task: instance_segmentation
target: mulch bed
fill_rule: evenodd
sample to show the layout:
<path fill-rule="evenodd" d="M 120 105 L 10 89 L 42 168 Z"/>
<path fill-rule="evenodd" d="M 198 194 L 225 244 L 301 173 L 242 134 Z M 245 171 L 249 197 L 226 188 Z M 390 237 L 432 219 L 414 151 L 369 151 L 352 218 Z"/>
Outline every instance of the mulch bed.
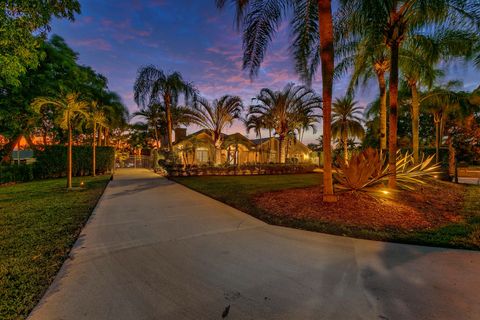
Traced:
<path fill-rule="evenodd" d="M 322 190 L 318 187 L 286 190 L 261 194 L 254 199 L 257 206 L 274 216 L 304 220 L 312 220 L 355 227 L 367 228 L 377 230 L 391 229 L 402 230 L 422 230 L 436 228 L 447 224 L 464 221 L 460 213 L 463 200 L 463 186 L 449 183 L 435 182 L 431 185 L 422 186 L 413 191 L 400 191 L 386 197 L 375 196 L 362 192 L 348 192 L 338 193 L 339 198 L 336 203 L 323 203 L 322 198 Z"/>

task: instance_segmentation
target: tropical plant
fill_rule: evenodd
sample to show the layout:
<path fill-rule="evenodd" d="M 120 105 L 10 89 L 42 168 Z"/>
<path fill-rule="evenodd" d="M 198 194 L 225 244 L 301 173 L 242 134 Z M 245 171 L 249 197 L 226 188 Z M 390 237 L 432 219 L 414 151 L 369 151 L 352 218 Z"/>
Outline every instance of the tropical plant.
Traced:
<path fill-rule="evenodd" d="M 61 128 L 66 129 L 68 133 L 68 145 L 67 168 L 67 188 L 72 189 L 72 132 L 73 122 L 79 117 L 88 117 L 88 112 L 89 102 L 80 99 L 78 93 L 69 93 L 59 97 L 37 97 L 32 103 L 32 107 L 37 113 L 41 112 L 42 107 L 47 106 L 52 106 L 60 110 L 61 112 L 60 124 Z"/>
<path fill-rule="evenodd" d="M 362 120 L 359 115 L 362 108 L 358 106 L 351 96 L 347 96 L 340 99 L 337 98 L 333 104 L 332 113 L 332 134 L 334 138 L 338 138 L 342 143 L 344 150 L 344 160 L 348 163 L 348 138 L 363 138 L 365 134 L 365 131 L 362 125 Z"/>
<path fill-rule="evenodd" d="M 150 104 L 137 111 L 132 114 L 133 117 L 142 117 L 146 120 L 146 125 L 148 128 L 153 130 L 154 137 L 157 149 L 161 148 L 160 147 L 160 138 L 161 120 L 163 116 L 162 114 L 163 112 L 160 104 Z"/>
<path fill-rule="evenodd" d="M 315 112 L 321 108 L 321 99 L 316 95 L 314 91 L 304 86 L 296 86 L 290 83 L 286 85 L 282 91 L 274 91 L 267 88 L 263 88 L 254 100 L 257 104 L 251 105 L 248 112 L 250 116 L 254 116 L 260 118 L 265 123 L 270 123 L 275 132 L 278 137 L 279 142 L 278 163 L 285 163 L 285 137 L 303 126 L 305 122 L 305 118 L 309 118 L 308 123 L 318 121 L 319 116 Z"/>
<path fill-rule="evenodd" d="M 331 0 L 319 1 L 306 1 L 284 0 L 274 1 L 252 0 L 230 0 L 236 6 L 236 17 L 237 25 L 243 27 L 243 45 L 244 49 L 243 62 L 244 69 L 249 69 L 251 76 L 256 76 L 265 56 L 267 48 L 274 35 L 278 30 L 284 18 L 291 15 L 292 39 L 292 49 L 295 60 L 296 70 L 305 82 L 310 85 L 316 73 L 318 65 L 321 64 L 322 76 L 323 124 L 324 167 L 323 180 L 323 201 L 333 202 L 337 200 L 333 193 L 331 134 L 331 109 L 333 85 L 334 63 L 334 42 Z M 225 6 L 226 0 L 216 0 L 217 6 L 221 8 Z"/>
<path fill-rule="evenodd" d="M 92 128 L 92 176 L 96 176 L 96 144 L 97 126 L 101 131 L 101 127 L 108 127 L 106 115 L 101 111 L 97 101 L 92 101 L 90 105 L 91 109 L 89 114 L 89 118 Z"/>
<path fill-rule="evenodd" d="M 350 29 L 350 34 L 357 38 L 371 38 L 379 34 L 383 35 L 384 40 L 390 51 L 390 68 L 389 87 L 390 101 L 389 124 L 389 166 L 390 170 L 389 183 L 390 188 L 396 188 L 396 161 L 397 139 L 397 118 L 399 74 L 399 49 L 404 41 L 420 31 L 432 34 L 446 28 L 453 30 L 473 31 L 478 30 L 480 23 L 480 3 L 475 0 L 407 0 L 403 1 L 393 0 L 376 0 L 372 1 L 354 0 L 342 0 L 342 19 L 347 21 L 347 25 L 356 27 Z"/>
<path fill-rule="evenodd" d="M 386 162 L 385 156 L 374 149 L 369 148 L 359 153 L 354 153 L 348 162 L 343 159 L 339 159 L 339 166 L 335 178 L 338 183 L 338 188 L 342 190 L 361 191 L 388 194 L 383 188 L 388 181 L 388 177 L 391 173 Z M 419 162 L 415 162 L 412 154 L 408 152 L 404 154 L 398 152 L 396 158 L 398 185 L 401 189 L 412 190 L 418 185 L 426 184 L 428 180 L 434 178 L 439 172 L 439 165 L 433 163 L 434 155 L 424 158 Z"/>
<path fill-rule="evenodd" d="M 442 71 L 435 69 L 435 66 L 441 61 L 446 61 L 450 58 L 457 57 L 461 57 L 470 58 L 474 51 L 475 44 L 478 40 L 477 33 L 460 30 L 452 30 L 446 29 L 431 35 L 425 34 L 420 32 L 408 38 L 404 43 L 400 51 L 400 69 L 411 92 L 412 143 L 413 156 L 418 162 L 419 158 L 419 142 L 420 108 L 421 98 L 420 96 L 419 87 L 423 86 L 427 88 L 431 88 L 437 77 L 444 75 Z"/>
<path fill-rule="evenodd" d="M 196 98 L 188 114 L 191 123 L 196 124 L 206 129 L 210 133 L 215 149 L 215 164 L 217 165 L 221 163 L 221 148 L 223 141 L 223 130 L 228 126 L 232 126 L 234 119 L 238 119 L 243 108 L 242 99 L 237 96 L 225 95 L 220 98 L 215 100 L 210 104 L 206 99 L 199 97 Z"/>
<path fill-rule="evenodd" d="M 348 38 L 344 38 L 341 33 L 350 33 L 350 28 L 354 28 L 357 26 L 348 26 L 343 20 L 337 21 L 336 31 L 337 35 L 336 51 L 341 58 L 335 69 L 335 76 L 338 77 L 351 73 L 350 83 L 347 91 L 349 95 L 353 95 L 357 86 L 361 83 L 364 88 L 371 78 L 376 78 L 379 89 L 379 118 L 380 122 L 379 129 L 379 142 L 381 150 L 387 150 L 387 89 L 386 74 L 389 70 L 390 62 L 388 58 L 388 48 L 382 40 L 381 34 L 368 34 L 369 37 Z"/>
<path fill-rule="evenodd" d="M 169 74 L 153 66 L 141 67 L 134 85 L 134 98 L 136 103 L 143 109 L 150 105 L 162 103 L 165 105 L 167 124 L 168 150 L 171 151 L 173 142 L 172 137 L 173 128 L 172 113 L 172 106 L 177 105 L 180 96 L 182 93 L 186 101 L 187 100 L 196 94 L 196 90 L 192 84 L 185 81 L 180 73 L 176 72 Z"/>

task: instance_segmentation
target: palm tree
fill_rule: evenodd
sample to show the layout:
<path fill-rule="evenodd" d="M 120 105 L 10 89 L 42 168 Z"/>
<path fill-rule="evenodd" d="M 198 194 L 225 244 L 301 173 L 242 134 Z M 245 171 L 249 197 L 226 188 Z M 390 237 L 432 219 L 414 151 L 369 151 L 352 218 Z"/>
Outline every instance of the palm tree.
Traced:
<path fill-rule="evenodd" d="M 185 100 L 196 94 L 196 90 L 192 84 L 185 81 L 182 77 L 180 73 L 176 72 L 169 74 L 153 66 L 148 66 L 140 69 L 134 86 L 134 98 L 136 103 L 143 108 L 149 105 L 163 102 L 165 106 L 167 125 L 168 148 L 171 152 L 173 143 L 172 136 L 173 129 L 172 112 L 172 106 L 177 105 L 180 95 L 183 94 Z"/>
<path fill-rule="evenodd" d="M 252 77 L 258 74 L 258 71 L 265 56 L 268 45 L 281 24 L 281 20 L 293 13 L 291 22 L 293 38 L 292 48 L 295 59 L 296 70 L 305 82 L 310 86 L 320 61 L 322 72 L 323 122 L 324 155 L 323 196 L 324 201 L 333 202 L 337 200 L 333 192 L 331 140 L 331 110 L 334 67 L 334 42 L 331 0 L 306 1 L 284 0 L 273 1 L 245 0 L 230 0 L 236 6 L 236 18 L 238 26 L 243 25 L 243 40 L 244 48 L 243 65 L 244 69 L 249 69 Z M 216 0 L 217 6 L 222 9 L 228 0 Z"/>
<path fill-rule="evenodd" d="M 107 127 L 107 119 L 104 113 L 99 106 L 97 101 L 92 101 L 90 107 L 91 105 L 91 110 L 89 114 L 89 118 L 92 126 L 92 176 L 96 176 L 96 144 L 97 124 L 100 128 L 103 127 Z"/>
<path fill-rule="evenodd" d="M 359 115 L 362 109 L 361 107 L 356 106 L 357 102 L 350 96 L 347 96 L 340 99 L 337 98 L 333 105 L 332 111 L 333 117 L 332 130 L 333 136 L 341 141 L 344 149 L 344 159 L 346 163 L 348 160 L 348 139 L 354 137 L 363 138 L 365 132 L 361 123 L 362 121 Z"/>
<path fill-rule="evenodd" d="M 380 140 L 380 149 L 383 151 L 387 149 L 387 89 L 386 74 L 389 70 L 390 62 L 388 58 L 388 48 L 382 41 L 381 34 L 369 34 L 370 38 L 365 37 L 357 39 L 343 38 L 343 35 L 338 33 L 349 33 L 351 28 L 355 28 L 358 26 L 350 26 L 344 21 L 341 20 L 337 22 L 337 39 L 338 38 L 336 51 L 342 58 L 335 69 L 335 76 L 341 76 L 351 73 L 351 77 L 348 89 L 348 94 L 353 96 L 355 87 L 359 86 L 360 82 L 365 87 L 371 78 L 376 78 L 378 84 L 379 90 Z"/>
<path fill-rule="evenodd" d="M 436 160 L 438 162 L 440 161 L 439 154 L 439 149 L 445 134 L 445 128 L 448 117 L 453 117 L 457 119 L 461 119 L 473 113 L 473 110 L 477 105 L 471 101 L 472 94 L 461 91 L 455 91 L 455 88 L 461 87 L 461 82 L 457 81 L 451 81 L 443 86 L 437 86 L 423 96 L 421 102 L 424 108 L 433 114 L 435 129 L 435 138 Z"/>
<path fill-rule="evenodd" d="M 215 100 L 210 104 L 207 100 L 200 97 L 197 97 L 194 101 L 193 105 L 188 114 L 190 122 L 206 129 L 210 132 L 215 149 L 215 164 L 221 164 L 221 148 L 223 141 L 223 130 L 228 126 L 232 126 L 234 119 L 238 119 L 243 108 L 242 99 L 237 96 L 225 95 L 220 98 Z"/>
<path fill-rule="evenodd" d="M 447 29 L 432 35 L 419 33 L 412 36 L 405 41 L 403 46 L 400 51 L 400 69 L 411 92 L 412 143 L 413 154 L 415 161 L 419 161 L 419 136 L 420 98 L 419 87 L 424 86 L 428 88 L 432 88 L 435 79 L 443 75 L 442 71 L 435 69 L 435 66 L 441 61 L 445 61 L 453 57 L 461 57 L 470 58 L 474 50 L 475 43 L 479 37 L 475 33 L 459 30 L 449 30 Z"/>
<path fill-rule="evenodd" d="M 476 0 L 376 0 L 372 1 L 354 0 L 342 0 L 343 18 L 349 21 L 348 25 L 357 27 L 351 30 L 355 37 L 370 38 L 374 35 L 382 34 L 390 52 L 390 70 L 389 85 L 390 101 L 389 124 L 389 188 L 396 188 L 397 117 L 399 72 L 399 49 L 404 41 L 419 31 L 434 33 L 447 28 L 454 30 L 478 30 L 480 23 L 480 3 Z"/>
<path fill-rule="evenodd" d="M 255 136 L 259 138 L 261 141 L 262 137 L 261 132 L 262 129 L 266 129 L 266 125 L 263 118 L 252 114 L 250 114 L 243 120 L 244 124 L 245 125 L 247 134 L 250 133 L 250 130 L 254 130 L 255 134 Z M 263 150 L 260 150 L 260 157 L 264 156 L 263 155 Z"/>
<path fill-rule="evenodd" d="M 288 83 L 282 91 L 273 91 L 267 88 L 263 88 L 255 99 L 257 103 L 249 107 L 249 114 L 259 118 L 266 123 L 270 123 L 279 139 L 279 144 L 278 163 L 285 163 L 285 147 L 284 142 L 287 135 L 302 127 L 306 121 L 305 118 L 309 118 L 308 122 L 318 121 L 318 116 L 314 112 L 321 107 L 321 100 L 313 91 L 304 86 L 296 86 Z"/>
<path fill-rule="evenodd" d="M 157 149 L 160 148 L 160 134 L 162 114 L 162 109 L 160 104 L 149 104 L 144 107 L 140 110 L 133 113 L 132 116 L 135 117 L 139 116 L 144 118 L 146 122 L 147 127 L 152 129 L 153 131 Z"/>
<path fill-rule="evenodd" d="M 78 93 L 69 93 L 64 96 L 58 97 L 37 97 L 32 103 L 32 107 L 36 112 L 40 113 L 43 106 L 51 105 L 52 106 L 59 109 L 61 112 L 60 126 L 68 131 L 68 144 L 67 167 L 67 188 L 72 189 L 72 131 L 73 121 L 79 116 L 88 117 L 88 110 L 89 102 L 80 99 Z"/>

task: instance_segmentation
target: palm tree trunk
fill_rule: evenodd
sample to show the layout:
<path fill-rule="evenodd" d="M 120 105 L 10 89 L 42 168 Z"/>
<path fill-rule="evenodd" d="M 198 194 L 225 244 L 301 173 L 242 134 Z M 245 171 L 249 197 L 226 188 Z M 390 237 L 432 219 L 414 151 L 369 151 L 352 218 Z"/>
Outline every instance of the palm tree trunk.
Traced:
<path fill-rule="evenodd" d="M 92 146 L 92 176 L 95 176 L 96 174 L 96 123 L 94 120 L 93 127 Z"/>
<path fill-rule="evenodd" d="M 449 162 L 449 174 L 451 177 L 455 176 L 456 156 L 456 154 L 455 149 L 453 145 L 453 140 L 451 136 L 449 134 L 448 138 Z"/>
<path fill-rule="evenodd" d="M 333 188 L 332 165 L 331 142 L 331 111 L 333 82 L 334 60 L 333 31 L 333 26 L 331 4 L 331 0 L 318 0 L 319 37 L 320 39 L 320 51 L 322 71 L 323 99 L 323 147 L 324 151 L 323 196 L 323 201 L 328 202 L 334 202 L 338 199 L 334 195 Z"/>
<path fill-rule="evenodd" d="M 70 189 L 72 188 L 72 131 L 69 114 L 68 116 L 67 114 L 68 128 L 68 145 L 67 164 L 67 188 Z"/>
<path fill-rule="evenodd" d="M 110 143 L 110 135 L 109 128 L 107 127 L 105 127 L 105 146 L 108 146 Z"/>
<path fill-rule="evenodd" d="M 173 150 L 173 146 L 172 133 L 173 130 L 172 125 L 171 105 L 171 100 L 169 95 L 166 95 L 164 99 L 165 101 L 166 112 L 167 122 L 167 130 L 168 146 L 168 150 L 171 151 Z"/>
<path fill-rule="evenodd" d="M 380 98 L 380 146 L 381 150 L 387 150 L 387 98 L 386 83 L 385 76 L 384 72 L 378 72 L 377 74 L 379 86 Z"/>
<path fill-rule="evenodd" d="M 412 143 L 413 155 L 415 163 L 418 163 L 419 159 L 419 124 L 420 104 L 418 92 L 417 84 L 412 82 L 410 86 L 411 90 L 412 98 L 412 115 L 411 113 L 412 119 Z"/>
<path fill-rule="evenodd" d="M 348 161 L 348 137 L 347 132 L 345 129 L 342 135 L 342 141 L 344 149 L 344 158 L 346 164 Z"/>
<path fill-rule="evenodd" d="M 278 153 L 278 159 L 279 163 L 285 163 L 285 145 L 284 141 L 285 137 L 282 135 L 279 136 Z"/>
<path fill-rule="evenodd" d="M 397 114 L 398 100 L 398 61 L 399 57 L 398 55 L 399 45 L 397 41 L 392 41 L 390 49 L 391 51 L 391 57 L 390 80 L 389 86 L 390 98 L 389 127 L 389 161 L 388 169 L 389 175 L 388 188 L 396 188 L 396 163 L 397 141 L 397 134 L 398 118 Z"/>
<path fill-rule="evenodd" d="M 439 121 L 436 121 L 435 119 L 435 146 L 436 152 L 435 157 L 437 164 L 439 161 L 439 144 L 440 128 Z"/>

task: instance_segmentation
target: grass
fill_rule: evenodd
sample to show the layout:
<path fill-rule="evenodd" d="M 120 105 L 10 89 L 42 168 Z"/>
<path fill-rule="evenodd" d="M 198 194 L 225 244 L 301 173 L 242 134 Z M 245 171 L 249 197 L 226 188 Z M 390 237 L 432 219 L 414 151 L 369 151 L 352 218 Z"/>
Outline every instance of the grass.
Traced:
<path fill-rule="evenodd" d="M 172 178 L 177 182 L 252 215 L 269 223 L 308 230 L 346 236 L 377 240 L 445 247 L 472 249 L 480 249 L 480 186 L 464 186 L 464 198 L 460 214 L 464 217 L 464 222 L 458 223 L 453 223 L 437 228 L 419 231 L 374 229 L 343 224 L 328 223 L 316 220 L 301 219 L 274 215 L 256 206 L 253 200 L 255 196 L 265 192 L 276 191 L 294 188 L 302 188 L 318 185 L 321 180 L 321 174 L 305 174 L 301 175 L 249 176 L 178 177 Z"/>
<path fill-rule="evenodd" d="M 69 251 L 101 195 L 109 179 L 109 176 L 99 176 L 94 178 L 88 177 L 81 178 L 85 183 L 84 189 L 67 192 L 65 188 L 65 179 L 57 179 L 32 182 L 0 187 L 0 319 L 24 319 L 39 300 L 54 278 L 67 256 Z M 74 186 L 80 184 L 80 178 L 74 178 Z"/>

